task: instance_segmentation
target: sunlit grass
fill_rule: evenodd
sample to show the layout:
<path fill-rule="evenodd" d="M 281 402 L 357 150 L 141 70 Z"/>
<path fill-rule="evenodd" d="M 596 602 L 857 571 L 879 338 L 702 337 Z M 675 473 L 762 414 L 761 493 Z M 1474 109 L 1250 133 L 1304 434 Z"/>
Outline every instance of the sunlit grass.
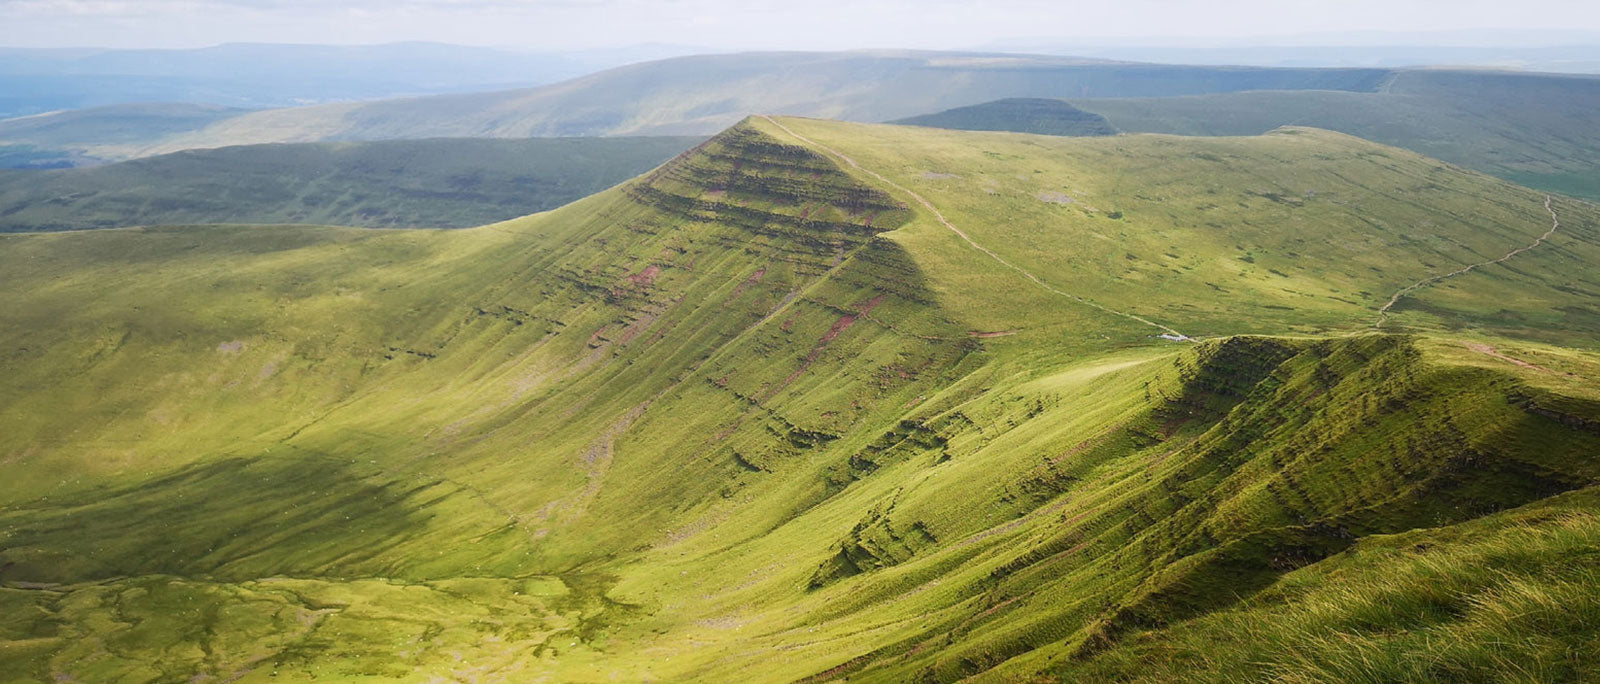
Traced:
<path fill-rule="evenodd" d="M 638 181 L 548 213 L 458 232 L 226 226 L 1 237 L 0 451 L 12 476 L 0 484 L 0 670 L 33 679 L 309 679 L 792 680 L 814 675 L 872 681 L 1101 676 L 1232 680 L 1369 678 L 1581 676 L 1590 621 L 1583 562 L 1594 518 L 1586 488 L 1599 481 L 1593 292 L 1594 210 L 1558 200 L 1568 231 L 1524 259 L 1422 291 L 1377 335 L 1373 314 L 1394 289 L 1546 231 L 1543 195 L 1344 136 L 1301 129 L 1250 139 L 1192 140 L 1162 136 L 1080 140 L 779 119 L 814 147 L 757 118 Z M 1175 342 L 1129 313 L 1205 339 Z M 1039 199 L 1045 188 L 1072 190 L 1073 205 Z M 931 203 L 967 240 L 910 195 Z"/>

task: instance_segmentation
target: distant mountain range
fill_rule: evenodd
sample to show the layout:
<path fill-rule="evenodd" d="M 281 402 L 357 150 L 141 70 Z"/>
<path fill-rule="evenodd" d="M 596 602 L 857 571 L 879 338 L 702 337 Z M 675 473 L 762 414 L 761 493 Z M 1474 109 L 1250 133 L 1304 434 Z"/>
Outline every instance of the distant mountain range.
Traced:
<path fill-rule="evenodd" d="M 1391 74 L 1385 70 L 1232 68 L 1132 64 L 1082 58 L 984 53 L 872 51 L 828 53 L 785 52 L 682 57 L 626 66 L 543 87 L 227 113 L 205 120 L 181 111 L 184 122 L 150 127 L 147 134 L 129 135 L 124 106 L 0 122 L 0 141 L 62 149 L 101 159 L 118 159 L 188 149 L 242 144 L 443 137 L 515 137 L 627 135 L 710 135 L 755 112 L 827 117 L 861 121 L 885 121 L 1007 97 L 1147 97 L 1258 90 L 1303 89 L 1368 92 L 1378 89 Z"/>
<path fill-rule="evenodd" d="M 229 44 L 197 49 L 147 50 L 0 48 L 0 119 L 60 110 L 133 103 L 180 102 L 242 108 L 265 108 L 410 95 L 475 91 L 546 84 L 629 63 L 699 52 L 696 48 L 650 45 L 619 49 L 543 53 L 431 43 L 398 43 L 368 46 Z"/>
<path fill-rule="evenodd" d="M 1446 67 L 1487 68 L 1556 73 L 1600 73 L 1600 40 L 1592 44 L 1530 48 L 1430 46 L 1260 46 L 1238 47 L 1096 46 L 1077 45 L 1070 43 L 1033 46 L 1030 51 L 1051 54 L 1067 54 L 1125 60 L 1171 63 L 1289 67 Z"/>
<path fill-rule="evenodd" d="M 891 121 L 1010 98 L 1068 99 L 1123 131 L 1216 135 L 1254 135 L 1285 125 L 1311 125 L 1369 138 L 1548 190 L 1600 199 L 1600 77 L 1476 70 L 1344 68 L 1287 68 L 1145 64 L 1073 57 L 984 53 L 864 51 L 831 53 L 760 53 L 682 57 L 620 67 L 542 87 L 249 111 L 196 105 L 124 105 L 0 121 L 0 163 L 11 166 L 70 165 L 153 155 L 186 149 L 269 143 L 468 137 L 500 138 L 633 135 L 709 135 L 755 112 L 872 122 Z"/>

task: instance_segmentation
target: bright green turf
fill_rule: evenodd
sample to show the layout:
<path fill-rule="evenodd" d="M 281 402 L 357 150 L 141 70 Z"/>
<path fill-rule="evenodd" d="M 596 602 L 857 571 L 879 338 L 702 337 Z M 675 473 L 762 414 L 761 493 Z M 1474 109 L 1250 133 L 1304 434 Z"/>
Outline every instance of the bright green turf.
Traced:
<path fill-rule="evenodd" d="M 1142 136 L 1081 139 L 755 118 L 636 181 L 545 214 L 458 232 L 215 226 L 0 236 L 0 456 L 11 474 L 0 486 L 0 671 L 16 679 L 257 681 L 482 679 L 503 681 L 930 679 L 1168 675 L 1318 681 L 1356 672 L 1309 636 L 1362 628 L 1374 679 L 1442 666 L 1594 676 L 1595 660 L 1560 656 L 1592 635 L 1585 613 L 1551 617 L 1554 634 L 1501 653 L 1473 638 L 1524 633 L 1517 607 L 1594 593 L 1585 566 L 1547 567 L 1590 537 L 1591 487 L 1600 482 L 1600 357 L 1596 351 L 1600 209 L 1555 197 L 1563 228 L 1536 249 L 1413 293 L 1376 333 L 1377 309 L 1404 286 L 1526 246 L 1551 226 L 1542 194 L 1395 149 L 1309 128 L 1225 140 Z M 1258 623 L 1281 634 L 1214 655 L 1203 644 Z M 1435 566 L 1394 557 L 1416 542 L 1437 546 Z M 1500 575 L 1476 567 L 1525 546 Z M 1165 341 L 1161 325 L 1203 340 Z M 1430 586 L 1455 596 L 1430 609 Z"/>
<path fill-rule="evenodd" d="M 1175 680 L 1337 682 L 1445 681 L 1583 681 L 1594 676 L 1594 641 L 1600 634 L 1600 611 L 1595 590 L 1599 578 L 1600 520 L 1596 516 L 1600 493 L 1591 488 L 1459 526 L 1382 536 L 1363 541 L 1331 559 L 1288 574 L 1277 585 L 1237 607 L 1166 630 L 1141 633 L 1099 657 L 1045 666 L 1047 672 L 1070 680 L 1167 682 Z M 1012 672 L 1033 671 L 1019 662 Z"/>

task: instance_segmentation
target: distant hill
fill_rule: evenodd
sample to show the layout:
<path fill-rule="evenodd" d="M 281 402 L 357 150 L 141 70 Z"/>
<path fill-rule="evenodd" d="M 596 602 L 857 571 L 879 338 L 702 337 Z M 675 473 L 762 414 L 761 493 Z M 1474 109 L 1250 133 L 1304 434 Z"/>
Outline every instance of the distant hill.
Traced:
<path fill-rule="evenodd" d="M 114 148 L 118 146 L 137 146 L 153 139 L 160 139 L 204 127 L 216 122 L 245 114 L 251 110 L 208 105 L 177 103 L 144 103 L 119 105 L 57 112 L 0 120 L 0 143 L 27 144 L 43 148 L 86 150 L 80 141 L 92 139 L 96 148 Z"/>
<path fill-rule="evenodd" d="M 703 140 L 697 137 L 641 137 L 633 138 L 463 139 L 261 145 L 187 151 L 89 168 L 58 170 L 0 171 L 0 232 L 79 229 L 144 225 L 222 223 L 304 223 L 380 227 L 464 227 L 480 225 L 553 208 L 594 193 L 639 174 Z"/>
<path fill-rule="evenodd" d="M 1398 72 L 1380 93 L 1268 92 L 1213 94 L 1194 97 L 1074 100 L 1076 105 L 1103 115 L 1124 131 L 1199 135 L 1251 135 L 1289 124 L 1326 128 L 1401 147 L 1535 187 L 1600 200 L 1600 78 L 1584 76 L 1526 75 L 1506 73 L 1415 70 Z"/>
<path fill-rule="evenodd" d="M 188 149 L 264 143 L 463 137 L 533 137 L 638 135 L 710 135 L 753 113 L 775 113 L 880 122 L 1010 97 L 1148 97 L 1259 90 L 1302 89 L 1366 92 L 1378 89 L 1391 73 L 1372 69 L 1288 69 L 1151 65 L 1060 57 L 974 53 L 881 51 L 828 53 L 785 52 L 684 57 L 622 67 L 539 88 L 322 105 L 241 113 L 213 121 L 189 121 L 131 143 L 124 136 L 109 138 L 90 127 L 74 141 L 52 136 L 51 145 L 94 158 L 119 159 Z M 0 142 L 45 144 L 11 122 L 0 121 Z M 118 111 L 101 110 L 114 126 Z"/>
<path fill-rule="evenodd" d="M 327 102 L 544 85 L 632 62 L 685 54 L 687 49 L 655 46 L 610 50 L 541 53 L 432 43 L 412 42 L 361 46 L 233 43 L 194 49 L 46 49 L 0 48 L 0 119 L 61 110 L 147 102 L 185 102 L 247 108 L 285 107 Z"/>
<path fill-rule="evenodd" d="M 1203 136 L 1257 135 L 1289 124 L 1325 128 L 1408 149 L 1529 186 L 1600 201 L 1600 77 L 1433 70 L 1396 71 L 1378 92 L 1307 90 L 1256 91 L 1169 97 L 1115 98 L 1072 98 L 1064 105 L 1105 119 L 1107 127 L 1127 131 Z M 1050 108 L 1036 100 L 1001 100 L 899 122 L 938 127 L 1045 133 L 1036 119 L 1038 110 Z"/>
<path fill-rule="evenodd" d="M 186 149 L 262 143 L 461 137 L 512 137 L 710 134 L 750 113 L 765 112 L 862 121 L 890 121 L 1007 99 L 1065 99 L 1080 109 L 1101 115 L 1117 130 L 1205 135 L 1253 135 L 1285 125 L 1307 125 L 1335 130 L 1405 148 L 1542 189 L 1600 199 L 1600 79 L 1585 76 L 1418 69 L 1296 69 L 1152 65 L 1057 57 L 962 53 L 850 52 L 846 53 L 767 53 L 686 57 L 632 65 L 541 88 L 253 111 L 156 105 L 77 111 L 0 122 L 0 163 L 35 166 L 123 159 Z M 1027 114 L 1021 120 L 995 124 L 993 106 L 975 111 L 993 127 L 1034 131 Z"/>
<path fill-rule="evenodd" d="M 962 130 L 995 131 L 1008 131 L 1061 136 L 1096 136 L 1113 135 L 1119 132 L 1103 116 L 1080 109 L 1062 100 L 1035 98 L 1010 98 L 982 104 L 956 108 L 937 113 L 901 119 L 890 123 Z"/>
<path fill-rule="evenodd" d="M 1087 45 L 1080 43 L 1058 44 L 1047 41 L 1000 41 L 985 48 L 1023 52 L 1070 55 L 1119 60 L 1166 63 L 1300 67 L 1340 67 L 1385 68 L 1437 67 L 1510 69 L 1531 72 L 1600 73 L 1600 35 L 1591 33 L 1569 36 L 1566 42 L 1538 47 L 1492 46 L 1490 36 L 1463 36 L 1458 39 L 1470 42 L 1457 45 L 1427 45 L 1423 41 L 1441 38 L 1437 35 L 1408 37 L 1415 43 L 1395 42 L 1384 44 L 1340 44 L 1338 36 L 1328 36 L 1329 42 L 1307 45 L 1196 47 L 1130 43 Z M 1498 37 L 1509 45 L 1520 41 L 1503 33 Z M 1407 36 L 1391 36 L 1389 40 L 1405 41 Z M 1539 32 L 1542 38 L 1549 39 L 1547 32 Z M 1483 46 L 1464 46 L 1475 42 Z M 1358 38 L 1346 35 L 1345 41 Z"/>

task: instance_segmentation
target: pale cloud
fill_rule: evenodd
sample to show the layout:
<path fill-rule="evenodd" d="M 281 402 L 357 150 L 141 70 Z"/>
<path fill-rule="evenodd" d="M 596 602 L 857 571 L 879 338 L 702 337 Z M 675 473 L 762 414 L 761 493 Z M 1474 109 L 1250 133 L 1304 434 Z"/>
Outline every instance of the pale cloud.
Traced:
<path fill-rule="evenodd" d="M 1024 35 L 1101 42 L 1119 36 L 1171 36 L 1191 39 L 1368 30 L 1415 31 L 1484 28 L 1523 32 L 1549 27 L 1600 32 L 1600 7 L 1592 0 L 1347 0 L 1213 0 L 1207 3 L 1172 0 L 988 0 L 511 0 L 15 0 L 0 0 L 0 44 L 35 46 L 84 45 L 182 47 L 241 41 L 268 42 L 368 43 L 415 40 L 556 49 L 614 46 L 646 42 L 690 44 L 721 48 L 840 49 L 858 47 L 961 48 Z"/>

